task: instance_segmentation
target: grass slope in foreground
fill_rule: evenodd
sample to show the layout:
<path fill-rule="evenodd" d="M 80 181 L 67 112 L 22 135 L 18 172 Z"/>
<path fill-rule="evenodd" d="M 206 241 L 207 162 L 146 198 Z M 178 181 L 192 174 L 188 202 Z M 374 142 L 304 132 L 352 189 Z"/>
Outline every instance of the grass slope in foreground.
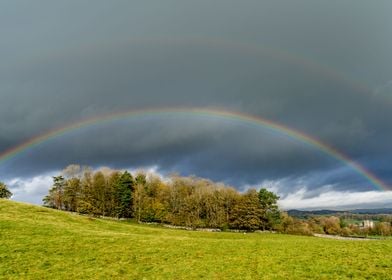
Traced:
<path fill-rule="evenodd" d="M 306 278 L 321 279 L 389 279 L 392 274 L 392 241 L 347 241 L 275 234 L 248 234 L 193 232 L 84 217 L 41 207 L 4 200 L 0 200 L 0 278 L 5 279 L 165 279 L 188 279 L 197 278 L 220 279 L 302 279 Z"/>

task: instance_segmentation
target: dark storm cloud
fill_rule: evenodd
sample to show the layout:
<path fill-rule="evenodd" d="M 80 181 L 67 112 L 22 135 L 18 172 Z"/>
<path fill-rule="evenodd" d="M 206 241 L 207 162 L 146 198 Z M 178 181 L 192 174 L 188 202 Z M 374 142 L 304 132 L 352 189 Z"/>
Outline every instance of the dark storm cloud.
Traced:
<path fill-rule="evenodd" d="M 389 35 L 392 22 L 388 12 L 392 7 L 388 1 L 374 3 L 329 1 L 323 4 L 306 1 L 241 2 L 223 1 L 186 3 L 179 1 L 139 3 L 98 1 L 55 3 L 51 1 L 41 1 L 19 6 L 13 2 L 3 2 L 0 11 L 0 27 L 2 58 L 0 66 L 0 152 L 45 131 L 86 118 L 113 112 L 150 107 L 217 107 L 252 114 L 278 122 L 318 138 L 348 155 L 392 185 L 391 169 L 388 164 L 392 159 L 390 144 L 392 140 L 392 97 L 387 94 L 392 76 L 392 39 Z M 338 190 L 367 190 L 370 184 L 358 173 L 316 149 L 265 129 L 220 119 L 184 116 L 170 116 L 163 118 L 154 117 L 111 123 L 71 133 L 46 143 L 0 166 L 0 176 L 5 178 L 26 177 L 58 170 L 71 163 L 118 167 L 157 166 L 161 173 L 177 172 L 207 177 L 237 185 L 256 184 L 265 180 L 286 180 L 281 190 L 288 193 L 300 178 L 315 191 L 328 184 Z"/>

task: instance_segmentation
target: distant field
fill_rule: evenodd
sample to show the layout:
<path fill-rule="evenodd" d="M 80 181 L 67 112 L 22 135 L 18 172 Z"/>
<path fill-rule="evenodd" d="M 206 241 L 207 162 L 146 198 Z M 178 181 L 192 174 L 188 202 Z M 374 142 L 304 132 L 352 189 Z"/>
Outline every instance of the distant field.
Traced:
<path fill-rule="evenodd" d="M 121 222 L 89 218 L 36 206 L 0 200 L 0 279 L 194 279 L 198 278 L 217 279 L 377 279 L 391 279 L 392 271 L 392 241 L 347 241 L 274 234 L 251 234 L 194 232 Z"/>

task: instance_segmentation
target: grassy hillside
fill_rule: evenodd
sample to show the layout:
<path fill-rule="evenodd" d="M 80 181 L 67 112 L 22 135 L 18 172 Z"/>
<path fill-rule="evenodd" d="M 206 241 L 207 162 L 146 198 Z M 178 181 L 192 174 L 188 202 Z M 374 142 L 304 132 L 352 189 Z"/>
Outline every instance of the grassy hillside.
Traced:
<path fill-rule="evenodd" d="M 0 200 L 0 279 L 7 279 L 192 279 L 196 278 L 219 279 L 302 279 L 306 278 L 323 279 L 388 279 L 392 274 L 392 241 L 347 241 L 273 234 L 248 234 L 193 232 L 90 218 L 30 205 L 8 201 Z"/>

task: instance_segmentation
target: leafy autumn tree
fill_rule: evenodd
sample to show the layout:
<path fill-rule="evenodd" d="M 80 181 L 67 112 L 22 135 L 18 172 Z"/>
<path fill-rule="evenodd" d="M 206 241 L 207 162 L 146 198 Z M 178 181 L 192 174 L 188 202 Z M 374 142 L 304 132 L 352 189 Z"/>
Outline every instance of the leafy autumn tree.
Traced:
<path fill-rule="evenodd" d="M 51 189 L 50 188 L 49 193 L 43 200 L 45 206 L 57 209 L 64 210 L 64 190 L 66 183 L 66 182 L 63 176 L 54 176 L 53 179 L 53 185 Z"/>
<path fill-rule="evenodd" d="M 233 208 L 232 219 L 230 227 L 238 229 L 249 230 L 251 231 L 259 229 L 262 227 L 262 222 L 263 212 L 260 206 L 259 197 L 257 192 L 255 189 L 251 189 L 246 193 L 242 196 L 237 205 Z"/>
<path fill-rule="evenodd" d="M 83 175 L 81 181 L 81 192 L 80 199 L 78 203 L 77 211 L 82 214 L 86 214 L 93 215 L 98 212 L 95 206 L 94 199 L 93 177 L 93 173 L 91 169 L 86 168 L 83 173 Z"/>
<path fill-rule="evenodd" d="M 11 191 L 9 191 L 6 185 L 2 182 L 0 182 L 0 198 L 2 198 L 9 199 L 12 195 Z"/>
<path fill-rule="evenodd" d="M 225 204 L 225 198 L 224 193 L 222 189 L 214 188 L 210 186 L 205 186 L 202 199 L 203 203 L 203 213 L 205 216 L 205 226 L 213 228 L 224 228 L 228 226 Z"/>
<path fill-rule="evenodd" d="M 139 221 L 148 222 L 161 222 L 165 221 L 168 210 L 167 204 L 168 200 L 168 189 L 167 185 L 162 182 L 159 177 L 153 176 L 149 176 L 149 179 L 143 184 L 138 184 L 134 192 L 135 202 L 136 215 Z"/>
<path fill-rule="evenodd" d="M 182 211 L 181 212 L 183 201 L 184 203 L 184 198 L 187 194 L 187 188 L 185 183 L 180 177 L 176 176 L 171 176 L 171 184 L 169 185 L 168 196 L 168 214 L 166 218 L 166 222 L 175 225 L 181 225 L 183 220 L 180 215 Z"/>
<path fill-rule="evenodd" d="M 107 175 L 106 179 L 105 200 L 105 209 L 106 215 L 119 218 L 118 207 L 119 202 L 116 196 L 117 192 L 117 188 L 120 180 L 121 174 L 122 173 L 118 171 L 114 171 L 108 174 Z"/>
<path fill-rule="evenodd" d="M 392 234 L 392 228 L 390 224 L 391 223 L 383 222 L 377 222 L 372 230 L 375 235 L 387 236 Z"/>
<path fill-rule="evenodd" d="M 76 178 L 72 178 L 68 180 L 67 179 L 64 189 L 64 206 L 65 210 L 74 212 L 77 211 L 78 205 L 79 199 L 80 201 L 81 189 L 81 184 L 80 179 Z"/>
<path fill-rule="evenodd" d="M 93 182 L 92 189 L 93 187 L 92 198 L 92 203 L 95 209 L 96 209 L 96 213 L 94 214 L 101 215 L 105 215 L 105 198 L 106 200 L 105 194 L 106 182 L 104 174 L 100 171 L 97 172 L 93 174 Z"/>
<path fill-rule="evenodd" d="M 330 217 L 326 217 L 322 219 L 321 220 L 321 224 L 323 227 L 325 233 L 335 235 L 339 234 L 341 230 L 340 224 L 340 220 L 338 217 L 332 216 Z"/>
<path fill-rule="evenodd" d="M 233 210 L 241 198 L 241 195 L 233 188 L 223 187 L 220 192 L 222 194 L 223 198 L 223 205 L 225 216 L 225 222 L 221 227 L 224 229 L 229 227 L 230 220 L 233 215 Z"/>
<path fill-rule="evenodd" d="M 312 231 L 309 224 L 306 221 L 291 217 L 286 212 L 282 212 L 280 216 L 280 222 L 278 226 L 280 232 L 289 234 L 304 235 L 312 235 Z"/>

